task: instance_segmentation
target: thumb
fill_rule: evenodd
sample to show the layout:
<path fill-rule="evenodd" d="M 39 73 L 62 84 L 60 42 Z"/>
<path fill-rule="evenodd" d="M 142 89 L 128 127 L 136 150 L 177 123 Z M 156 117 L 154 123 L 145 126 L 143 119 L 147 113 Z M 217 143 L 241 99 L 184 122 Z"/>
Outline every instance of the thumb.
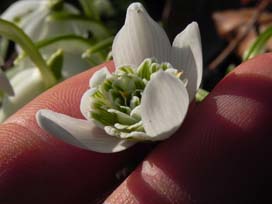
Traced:
<path fill-rule="evenodd" d="M 271 162 L 272 128 L 271 124 L 272 118 L 272 97 L 271 93 L 272 87 L 272 54 L 265 54 L 242 64 L 220 82 L 205 100 L 191 111 L 182 127 L 175 135 L 157 147 L 143 162 L 112 194 L 104 203 L 139 203 L 143 204 L 162 203 L 176 203 L 180 204 L 199 203 L 257 203 L 268 202 L 272 200 L 270 190 L 265 188 L 271 183 Z"/>

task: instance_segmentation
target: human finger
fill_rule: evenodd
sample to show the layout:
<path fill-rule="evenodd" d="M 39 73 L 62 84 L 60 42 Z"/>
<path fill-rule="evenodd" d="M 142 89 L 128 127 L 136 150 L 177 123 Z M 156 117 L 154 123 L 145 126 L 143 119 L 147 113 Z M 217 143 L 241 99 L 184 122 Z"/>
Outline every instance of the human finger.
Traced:
<path fill-rule="evenodd" d="M 271 182 L 272 159 L 271 161 L 272 128 L 271 124 L 272 118 L 272 97 L 271 93 L 272 87 L 272 54 L 265 54 L 242 64 L 220 82 L 205 100 L 190 112 L 185 122 L 178 132 L 168 140 L 157 147 L 143 162 L 111 195 L 105 202 L 106 204 L 123 203 L 137 204 L 168 203 L 174 204 L 209 203 L 259 203 L 272 201 L 268 187 Z"/>

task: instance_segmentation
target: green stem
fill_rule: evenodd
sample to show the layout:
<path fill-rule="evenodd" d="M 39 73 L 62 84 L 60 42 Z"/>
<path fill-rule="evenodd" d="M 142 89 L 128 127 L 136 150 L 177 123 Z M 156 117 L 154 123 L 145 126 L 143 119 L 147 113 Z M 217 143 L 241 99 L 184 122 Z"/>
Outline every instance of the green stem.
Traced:
<path fill-rule="evenodd" d="M 93 0 L 79 0 L 79 4 L 80 3 L 85 15 L 90 18 L 97 20 L 99 20 L 99 15 L 94 6 L 94 4 Z"/>
<path fill-rule="evenodd" d="M 35 43 L 36 48 L 40 50 L 40 49 L 45 48 L 49 46 L 53 45 L 57 43 L 61 43 L 61 41 L 67 47 L 69 47 L 70 46 L 67 46 L 69 43 L 73 43 L 70 47 L 74 47 L 72 48 L 75 49 L 81 49 L 82 51 L 83 52 L 90 47 L 93 46 L 93 43 L 89 40 L 80 36 L 74 35 L 71 34 L 71 35 L 58 36 L 49 38 L 39 41 Z M 16 65 L 17 64 L 27 56 L 28 56 L 28 53 L 24 52 L 15 60 Z M 63 49 L 64 52 L 68 51 L 63 48 L 63 47 L 59 45 L 58 47 L 62 49 Z"/>
<path fill-rule="evenodd" d="M 37 42 L 36 45 L 38 49 L 43 48 L 52 44 L 63 41 L 76 41 L 80 44 L 85 44 L 87 46 L 92 46 L 93 44 L 87 39 L 80 36 L 74 35 L 71 34 L 71 35 L 58 36 L 50 38 L 45 39 Z"/>
<path fill-rule="evenodd" d="M 91 19 L 87 17 L 81 16 L 83 15 L 72 14 L 64 12 L 57 12 L 59 13 L 54 13 L 49 16 L 48 19 L 48 20 L 52 20 L 66 21 L 75 21 L 79 23 L 82 23 L 83 27 L 91 31 L 95 38 L 100 39 L 100 40 L 110 36 L 111 34 L 111 32 L 99 21 Z"/>
<path fill-rule="evenodd" d="M 9 42 L 6 38 L 2 38 L 0 42 L 0 54 L 3 59 L 7 58 L 6 57 L 8 48 Z"/>
<path fill-rule="evenodd" d="M 50 10 L 55 11 L 59 11 L 63 9 L 64 2 L 62 1 L 64 0 L 49 0 L 49 6 Z"/>
<path fill-rule="evenodd" d="M 268 27 L 263 33 L 261 33 L 255 41 L 245 53 L 243 57 L 244 62 L 245 61 L 261 53 L 263 53 L 265 47 L 269 39 L 271 38 L 272 34 L 272 27 Z"/>
<path fill-rule="evenodd" d="M 106 39 L 99 42 L 84 52 L 82 56 L 84 57 L 82 58 L 87 58 L 91 56 L 91 55 L 104 49 L 107 48 L 112 45 L 114 37 L 110 37 Z"/>
<path fill-rule="evenodd" d="M 28 54 L 30 58 L 40 71 L 44 81 L 45 87 L 48 88 L 52 86 L 56 83 L 56 79 L 52 73 L 48 68 L 45 61 L 42 57 L 38 50 L 35 46 L 31 39 L 24 33 L 24 31 L 14 24 L 8 21 L 1 19 L 0 20 L 0 35 L 4 36 L 4 37 L 13 41 L 20 45 L 24 51 Z"/>

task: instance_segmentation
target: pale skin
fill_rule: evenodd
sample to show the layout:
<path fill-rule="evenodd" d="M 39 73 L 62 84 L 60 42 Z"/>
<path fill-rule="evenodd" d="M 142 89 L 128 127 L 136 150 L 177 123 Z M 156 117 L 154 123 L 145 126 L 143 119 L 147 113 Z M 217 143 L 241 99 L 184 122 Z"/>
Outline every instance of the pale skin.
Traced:
<path fill-rule="evenodd" d="M 269 184 L 271 180 L 271 167 L 272 103 L 271 91 L 272 87 L 272 54 L 267 54 L 256 58 L 242 65 L 218 84 L 207 99 L 200 104 L 193 104 L 184 123 L 177 133 L 150 151 L 151 147 L 147 144 L 140 144 L 123 152 L 112 154 L 102 154 L 80 149 L 64 143 L 54 138 L 38 127 L 35 118 L 36 110 L 46 108 L 78 118 L 83 118 L 79 109 L 79 104 L 81 96 L 88 87 L 88 81 L 92 73 L 100 67 L 106 66 L 113 70 L 113 63 L 108 63 L 83 73 L 61 83 L 38 97 L 7 120 L 0 128 L 0 201 L 7 203 L 30 203 L 34 201 L 38 203 L 99 203 L 106 198 L 106 203 L 150 204 L 155 203 L 248 203 L 252 202 L 259 203 L 271 199 L 265 191 L 263 183 Z M 114 174 L 132 160 L 142 161 L 133 173 L 117 188 L 118 182 Z"/>

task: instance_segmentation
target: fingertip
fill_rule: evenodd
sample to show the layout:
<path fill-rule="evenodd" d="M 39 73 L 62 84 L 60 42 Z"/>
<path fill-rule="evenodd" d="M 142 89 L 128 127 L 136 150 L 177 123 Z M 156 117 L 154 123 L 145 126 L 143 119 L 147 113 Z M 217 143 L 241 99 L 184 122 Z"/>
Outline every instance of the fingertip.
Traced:
<path fill-rule="evenodd" d="M 159 199 L 155 203 L 253 203 L 271 200 L 264 186 L 271 182 L 270 175 L 272 168 L 271 161 L 272 127 L 270 122 L 272 118 L 271 111 L 272 97 L 270 93 L 272 88 L 272 54 L 265 54 L 242 64 L 220 82 L 204 101 L 191 109 L 184 123 L 177 133 L 168 140 L 159 145 L 144 161 L 140 167 L 129 176 L 116 192 L 120 195 L 122 191 L 130 193 L 126 197 L 135 199 L 132 203 L 153 203 L 148 198 Z M 116 196 L 114 191 L 109 199 Z M 149 195 L 144 194 L 149 191 Z M 123 203 L 114 201 L 113 203 Z"/>

